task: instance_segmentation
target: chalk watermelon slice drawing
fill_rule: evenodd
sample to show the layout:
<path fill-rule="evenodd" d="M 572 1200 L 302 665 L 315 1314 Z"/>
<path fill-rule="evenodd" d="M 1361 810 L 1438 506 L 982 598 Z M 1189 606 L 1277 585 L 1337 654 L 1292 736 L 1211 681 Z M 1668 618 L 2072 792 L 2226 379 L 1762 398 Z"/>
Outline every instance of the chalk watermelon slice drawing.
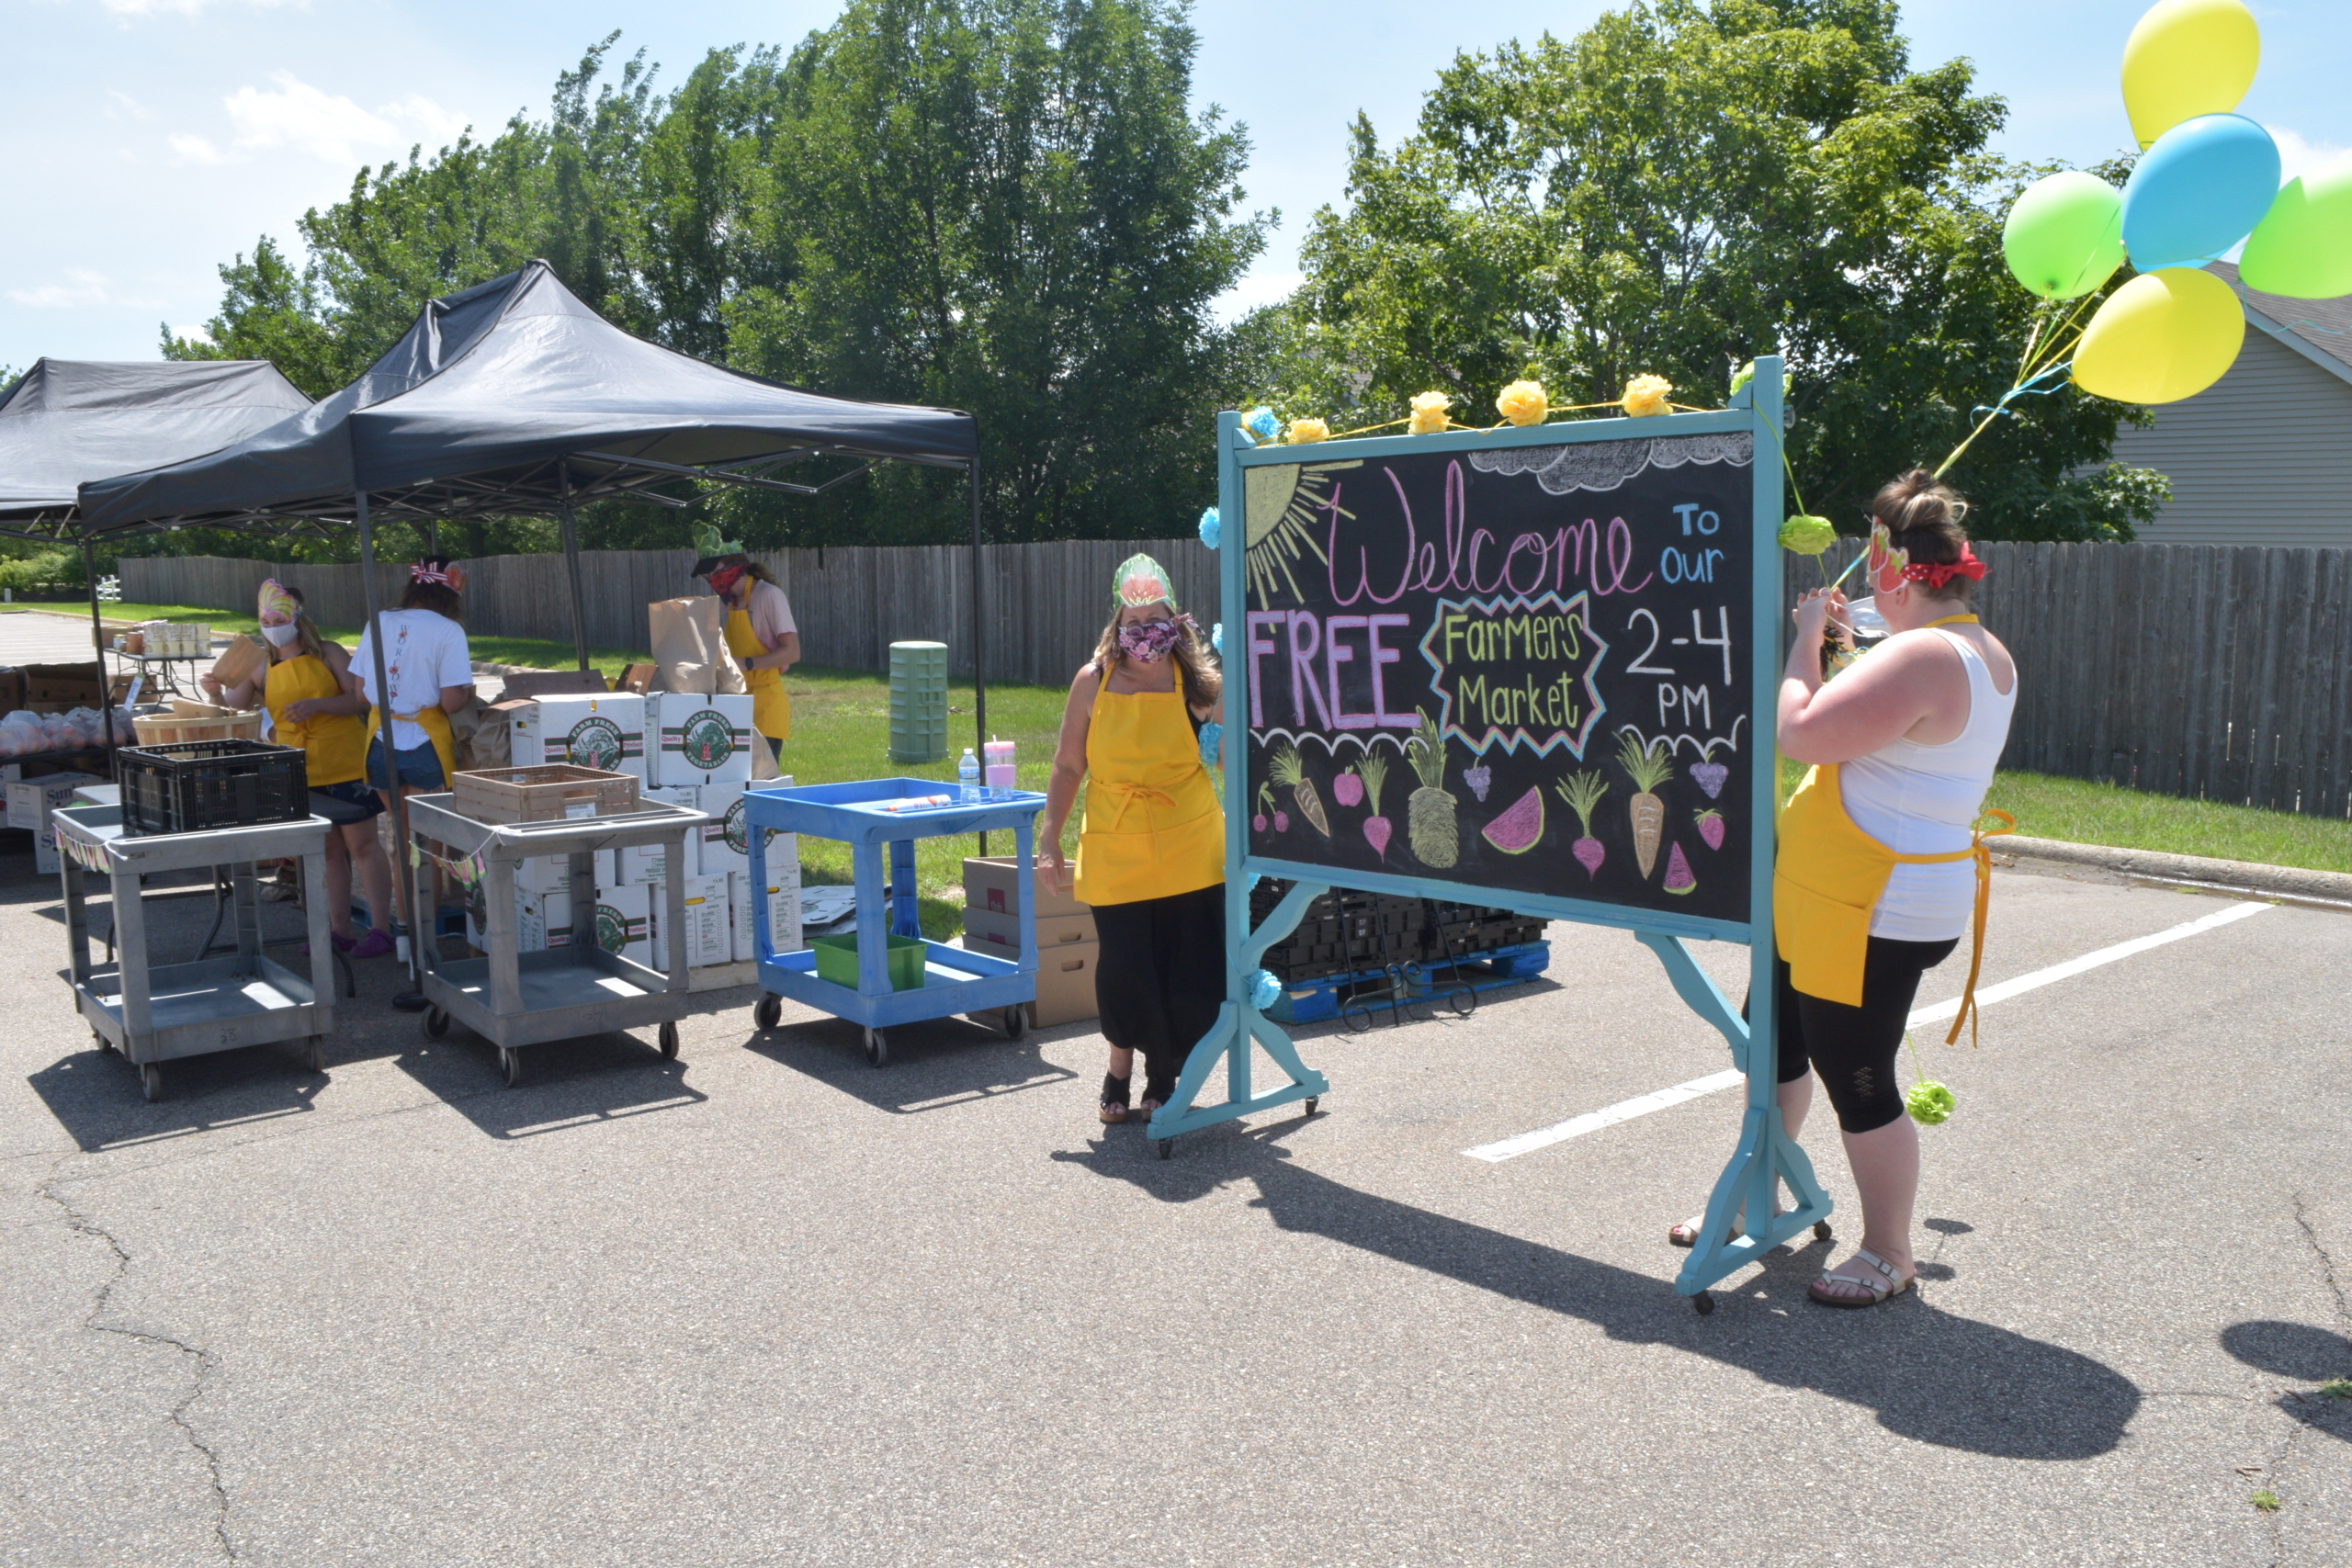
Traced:
<path fill-rule="evenodd" d="M 1498 850 L 1508 854 L 1523 854 L 1542 840 L 1544 828 L 1544 808 L 1540 787 L 1532 787 L 1519 800 L 1482 829 L 1482 836 Z"/>
<path fill-rule="evenodd" d="M 1591 816 L 1608 787 L 1599 769 L 1582 770 L 1557 784 L 1554 786 L 1578 817 L 1583 835 L 1571 845 L 1571 853 L 1588 873 L 1589 880 L 1594 877 L 1606 858 L 1604 846 L 1592 833 Z"/>
<path fill-rule="evenodd" d="M 1670 846 L 1667 869 L 1662 885 L 1664 891 L 1677 895 L 1687 895 L 1696 888 L 1696 880 L 1678 840 Z"/>

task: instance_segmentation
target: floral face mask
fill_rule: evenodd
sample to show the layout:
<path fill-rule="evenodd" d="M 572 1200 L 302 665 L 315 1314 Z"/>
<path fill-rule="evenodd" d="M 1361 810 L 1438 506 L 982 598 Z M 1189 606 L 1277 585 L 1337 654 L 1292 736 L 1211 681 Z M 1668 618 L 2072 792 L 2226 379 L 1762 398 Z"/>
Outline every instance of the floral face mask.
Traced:
<path fill-rule="evenodd" d="M 1180 638 L 1179 624 L 1173 620 L 1156 620 L 1122 626 L 1118 635 L 1122 654 L 1147 663 L 1155 663 L 1167 657 Z"/>

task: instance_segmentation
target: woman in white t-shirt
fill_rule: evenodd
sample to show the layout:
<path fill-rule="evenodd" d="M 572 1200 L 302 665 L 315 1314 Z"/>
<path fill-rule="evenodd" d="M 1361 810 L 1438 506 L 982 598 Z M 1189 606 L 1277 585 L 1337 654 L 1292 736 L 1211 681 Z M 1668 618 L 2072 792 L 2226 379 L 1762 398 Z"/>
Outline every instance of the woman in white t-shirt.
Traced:
<path fill-rule="evenodd" d="M 801 659 L 800 641 L 787 597 L 766 570 L 738 550 L 698 558 L 692 574 L 704 579 L 729 608 L 724 633 L 726 643 L 744 670 L 746 688 L 753 699 L 753 724 L 780 759 L 780 744 L 790 734 L 790 703 L 783 682 L 783 672 Z"/>
<path fill-rule="evenodd" d="M 469 645 L 461 625 L 463 571 L 446 558 L 435 556 L 414 564 L 398 608 L 379 614 L 395 754 L 388 767 L 382 736 L 384 698 L 378 689 L 374 626 L 363 631 L 348 665 L 369 705 L 366 778 L 390 810 L 396 785 L 401 794 L 443 791 L 456 770 L 454 738 L 448 716 L 468 705 L 474 694 Z M 404 919 L 412 919 L 409 877 L 393 877 Z"/>

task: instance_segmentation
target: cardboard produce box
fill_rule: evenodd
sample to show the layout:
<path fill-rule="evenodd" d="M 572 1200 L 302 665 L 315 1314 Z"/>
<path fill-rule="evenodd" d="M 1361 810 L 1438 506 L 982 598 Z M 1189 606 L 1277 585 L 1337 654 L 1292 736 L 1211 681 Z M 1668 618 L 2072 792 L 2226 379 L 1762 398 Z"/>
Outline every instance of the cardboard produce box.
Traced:
<path fill-rule="evenodd" d="M 657 885 L 665 882 L 671 871 L 669 846 L 665 844 L 624 847 L 609 852 L 616 861 L 612 881 L 620 884 Z M 650 786 L 642 791 L 641 799 L 699 810 L 699 791 L 695 787 Z M 683 856 L 678 873 L 689 878 L 704 874 L 698 863 L 698 831 L 690 828 L 682 845 Z"/>
<path fill-rule="evenodd" d="M 701 828 L 698 869 L 703 874 L 748 871 L 749 828 L 743 804 L 746 784 L 727 783 L 702 785 L 700 808 L 711 819 Z M 797 836 L 767 829 L 766 852 L 769 861 L 797 868 Z M 789 785 L 792 781 L 787 774 L 780 783 Z"/>
<path fill-rule="evenodd" d="M 752 774 L 752 745 L 765 745 L 752 735 L 752 698 L 749 695 L 663 692 L 648 694 L 646 728 L 650 779 L 658 785 L 695 785 L 749 782 Z"/>
<path fill-rule="evenodd" d="M 607 950 L 644 966 L 667 971 L 666 960 L 656 962 L 650 937 L 650 888 L 641 884 L 598 888 L 595 897 L 593 919 L 595 940 Z M 581 918 L 575 907 L 574 924 L 576 933 Z"/>
<path fill-rule="evenodd" d="M 645 731 L 645 698 L 632 694 L 546 694 L 516 709 L 497 705 L 510 713 L 510 756 L 514 766 L 559 763 L 631 774 L 642 782 L 646 778 Z"/>
<path fill-rule="evenodd" d="M 723 872 L 716 876 L 705 875 L 688 877 L 683 890 L 686 928 L 686 962 L 689 967 L 702 967 L 733 961 L 731 889 L 730 877 Z M 651 915 L 650 928 L 653 948 L 666 964 L 669 941 L 664 928 L 667 902 L 665 887 L 656 886 L 649 890 Z"/>
<path fill-rule="evenodd" d="M 1082 908 L 1080 913 L 1035 916 L 1035 940 L 1041 954 L 1050 950 L 1099 941 L 1091 910 Z M 989 942 L 1018 951 L 1020 939 L 1020 916 L 967 905 L 964 919 L 967 931 Z"/>
<path fill-rule="evenodd" d="M 518 952 L 535 952 L 569 946 L 572 919 L 572 904 L 568 894 L 560 892 L 518 892 Z"/>
<path fill-rule="evenodd" d="M 1095 1019 L 1100 1015 L 1096 993 L 1096 976 L 1099 961 L 1099 942 L 1089 942 L 1039 951 L 1035 1001 L 1026 1005 L 1031 1027 L 1043 1028 Z M 967 951 L 1018 962 L 1018 947 L 1008 947 L 976 937 L 968 930 L 962 942 Z"/>
<path fill-rule="evenodd" d="M 108 783 L 103 778 L 78 773 L 59 773 L 6 784 L 6 826 L 33 831 L 38 839 L 49 837 L 49 817 L 56 807 L 70 803 L 76 789 Z"/>
<path fill-rule="evenodd" d="M 964 861 L 967 909 L 981 909 L 996 914 L 1018 916 L 1026 891 L 1040 917 L 1091 914 L 1088 908 L 1069 893 L 1037 885 L 1034 876 L 1029 880 L 1031 886 L 1025 889 L 1015 857 L 967 857 Z"/>
<path fill-rule="evenodd" d="M 771 884 L 763 899 L 754 898 L 752 879 L 744 873 L 729 874 L 733 960 L 745 963 L 757 957 L 755 942 L 762 908 L 768 917 L 772 953 L 781 954 L 798 951 L 806 945 L 800 919 L 798 866 L 779 867 L 772 859 L 770 866 Z"/>

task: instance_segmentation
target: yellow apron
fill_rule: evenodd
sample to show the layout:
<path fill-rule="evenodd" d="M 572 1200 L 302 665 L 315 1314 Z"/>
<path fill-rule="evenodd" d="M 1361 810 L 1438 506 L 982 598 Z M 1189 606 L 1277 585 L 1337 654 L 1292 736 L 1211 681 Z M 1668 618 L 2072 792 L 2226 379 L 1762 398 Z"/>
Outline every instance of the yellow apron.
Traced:
<path fill-rule="evenodd" d="M 1843 805 L 1838 763 L 1813 766 L 1781 815 L 1773 885 L 1773 919 L 1777 952 L 1791 966 L 1792 984 L 1798 992 L 1850 1006 L 1860 1006 L 1871 915 L 1895 865 L 1944 863 L 1973 858 L 1977 870 L 1971 965 L 1960 1009 L 1945 1043 L 1955 1041 L 1964 1020 L 1974 1027 L 1974 998 L 1989 904 L 1990 852 L 1984 840 L 2015 830 L 2015 819 L 1998 809 L 1982 813 L 2006 825 L 1974 829 L 1970 848 L 1939 854 L 1900 855 L 1854 825 Z"/>
<path fill-rule="evenodd" d="M 416 723 L 426 732 L 441 765 L 445 789 L 452 785 L 456 773 L 454 734 L 447 713 L 436 703 L 417 713 L 394 715 L 395 719 Z M 382 736 L 382 722 L 379 709 L 370 705 L 367 720 L 367 732 L 371 739 Z M 397 782 L 399 776 L 396 759 L 388 758 L 387 775 Z"/>
<path fill-rule="evenodd" d="M 1080 838 L 1074 895 L 1088 905 L 1119 904 L 1180 895 L 1224 882 L 1227 824 L 1185 709 L 1182 665 L 1176 666 L 1175 690 L 1166 693 L 1114 694 L 1107 691 L 1107 673 L 1100 680 L 1087 739 L 1088 795 Z"/>
<path fill-rule="evenodd" d="M 275 740 L 305 750 L 307 784 L 314 790 L 363 778 L 368 731 L 356 715 L 320 715 L 300 722 L 287 720 L 283 709 L 296 701 L 342 696 L 343 689 L 325 662 L 314 656 L 304 654 L 272 663 L 266 677 L 264 701 L 271 717 Z"/>
<path fill-rule="evenodd" d="M 780 671 L 774 669 L 744 670 L 747 691 L 753 696 L 753 725 L 760 733 L 782 740 L 789 738 L 791 707 Z M 763 655 L 774 650 L 763 646 L 756 634 L 747 609 L 738 607 L 728 614 L 724 633 L 727 646 L 739 660 Z"/>

